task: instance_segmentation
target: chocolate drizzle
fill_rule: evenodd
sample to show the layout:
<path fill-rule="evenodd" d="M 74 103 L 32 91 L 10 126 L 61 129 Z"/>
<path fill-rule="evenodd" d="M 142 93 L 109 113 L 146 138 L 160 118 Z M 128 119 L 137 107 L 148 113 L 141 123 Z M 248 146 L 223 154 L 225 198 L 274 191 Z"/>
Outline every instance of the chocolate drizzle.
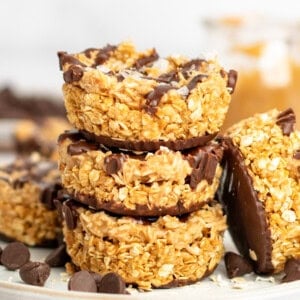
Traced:
<path fill-rule="evenodd" d="M 170 83 L 173 81 L 178 82 L 179 80 L 178 72 L 174 70 L 172 71 L 171 71 L 167 73 L 161 74 L 156 80 L 161 82 Z"/>
<path fill-rule="evenodd" d="M 187 79 L 189 77 L 189 73 L 193 70 L 198 70 L 202 64 L 203 63 L 207 61 L 203 59 L 193 59 L 186 63 L 182 66 L 181 72 L 185 79 Z"/>
<path fill-rule="evenodd" d="M 80 131 L 76 129 L 71 129 L 73 130 L 67 130 L 58 137 L 58 142 L 59 144 L 63 142 L 63 141 L 67 139 L 71 139 L 73 141 L 77 141 L 84 137 L 83 136 Z"/>
<path fill-rule="evenodd" d="M 289 108 L 284 111 L 278 114 L 276 124 L 281 127 L 283 134 L 284 135 L 289 136 L 294 130 L 295 125 L 296 121 L 295 113 L 294 113 L 293 109 Z"/>
<path fill-rule="evenodd" d="M 94 64 L 90 67 L 97 67 L 97 66 L 102 64 L 109 59 L 111 55 L 117 48 L 116 46 L 107 44 L 107 46 L 99 50 L 95 58 Z"/>
<path fill-rule="evenodd" d="M 62 214 L 68 228 L 68 229 L 73 230 L 76 228 L 77 224 L 78 214 L 77 209 L 78 205 L 73 201 L 69 199 L 62 204 Z"/>
<path fill-rule="evenodd" d="M 231 139 L 226 138 L 223 143 L 226 147 L 223 164 L 224 168 L 218 193 L 218 197 L 224 204 L 230 231 L 234 241 L 241 254 L 252 261 L 256 272 L 265 274 L 273 272 L 273 267 L 271 259 L 272 248 L 271 235 L 265 212 L 263 203 L 258 199 L 258 195 L 253 186 L 253 182 L 244 163 L 244 159 L 240 151 L 233 143 Z M 250 250 L 255 252 L 257 260 L 250 259 Z"/>
<path fill-rule="evenodd" d="M 140 69 L 144 66 L 154 62 L 155 61 L 159 58 L 159 56 L 155 49 L 153 49 L 153 53 L 152 51 L 151 55 L 139 58 L 135 63 L 134 66 L 136 69 Z"/>
<path fill-rule="evenodd" d="M 197 85 L 197 84 L 202 82 L 202 81 L 208 77 L 209 76 L 204 74 L 201 74 L 197 75 L 191 79 L 187 86 L 188 90 L 190 91 L 194 89 Z"/>
<path fill-rule="evenodd" d="M 59 62 L 60 70 L 63 70 L 63 66 L 66 64 L 74 65 L 83 67 L 87 67 L 86 65 L 72 55 L 71 55 L 66 52 L 61 51 L 57 53 L 59 58 Z"/>
<path fill-rule="evenodd" d="M 159 85 L 154 88 L 154 90 L 149 93 L 146 97 L 146 103 L 143 107 L 146 112 L 152 115 L 156 113 L 157 107 L 158 106 L 161 99 L 164 95 L 166 93 L 170 90 L 175 88 L 173 86 L 165 84 L 161 85 Z"/>

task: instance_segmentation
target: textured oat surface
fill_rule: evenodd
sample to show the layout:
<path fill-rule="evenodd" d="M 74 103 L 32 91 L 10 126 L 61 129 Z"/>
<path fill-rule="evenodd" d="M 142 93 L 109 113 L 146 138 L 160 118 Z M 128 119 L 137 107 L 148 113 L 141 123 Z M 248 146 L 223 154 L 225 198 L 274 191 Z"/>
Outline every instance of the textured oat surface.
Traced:
<path fill-rule="evenodd" d="M 71 194 L 75 195 L 81 194 L 90 196 L 96 199 L 97 204 L 89 204 L 96 208 L 105 208 L 111 211 L 123 214 L 128 214 L 145 215 L 157 215 L 158 210 L 160 215 L 164 214 L 172 208 L 174 215 L 194 210 L 200 207 L 213 198 L 218 185 L 221 173 L 221 168 L 218 163 L 212 183 L 208 183 L 206 179 L 201 180 L 194 189 L 190 185 L 186 180 L 193 170 L 188 161 L 179 151 L 172 151 L 166 148 L 162 148 L 154 153 L 150 153 L 139 156 L 135 156 L 123 153 L 124 160 L 122 164 L 122 168 L 115 174 L 107 174 L 105 166 L 105 159 L 112 155 L 111 151 L 93 150 L 77 155 L 70 155 L 68 152 L 68 146 L 73 143 L 70 139 L 66 139 L 59 144 L 59 152 L 60 156 L 59 165 L 61 171 L 63 187 Z M 143 212 L 140 206 L 144 207 Z M 115 210 L 114 205 L 118 207 Z"/>
<path fill-rule="evenodd" d="M 98 66 L 94 65 L 101 50 L 87 51 L 72 55 L 76 60 L 61 59 L 62 68 L 65 73 L 75 66 L 83 75 L 75 81 L 65 83 L 63 87 L 64 98 L 69 120 L 74 127 L 96 134 L 124 140 L 164 140 L 171 140 L 186 139 L 219 132 L 224 120 L 231 99 L 230 95 L 232 88 L 227 86 L 228 82 L 228 75 L 216 61 L 203 61 L 199 64 L 192 65 L 186 72 L 183 66 L 190 61 L 186 57 L 172 56 L 165 58 L 159 58 L 141 67 L 136 66 L 137 60 L 153 56 L 156 51 L 152 49 L 139 53 L 131 43 L 125 42 L 118 45 L 115 50 L 110 51 L 108 57 Z M 159 100 L 148 103 L 147 97 L 156 87 L 166 85 L 173 87 L 163 94 Z M 173 78 L 163 82 L 159 79 L 162 74 L 175 74 Z M 203 78 L 191 88 L 192 82 L 197 76 Z"/>
<path fill-rule="evenodd" d="M 65 119 L 57 117 L 48 117 L 43 120 L 37 121 L 29 120 L 25 120 L 19 121 L 15 129 L 14 135 L 17 151 L 24 154 L 29 154 L 34 151 L 37 151 L 41 154 L 46 157 L 50 157 L 56 160 L 58 156 L 57 151 L 57 139 L 60 134 L 71 127 Z"/>
<path fill-rule="evenodd" d="M 226 228 L 226 220 L 218 203 L 211 207 L 207 205 L 200 210 L 191 214 L 181 221 L 176 217 L 166 216 L 160 217 L 156 221 L 144 223 L 141 219 L 136 219 L 129 217 L 112 217 L 102 212 L 94 212 L 81 207 L 76 209 L 78 213 L 77 226 L 74 230 L 69 230 L 64 221 L 63 230 L 68 252 L 72 259 L 73 263 L 81 268 L 100 273 L 114 271 L 120 274 L 127 283 L 137 284 L 139 288 L 147 290 L 153 287 L 165 285 L 175 280 L 184 282 L 187 280 L 196 281 L 214 270 L 223 255 L 223 233 Z"/>
<path fill-rule="evenodd" d="M 257 115 L 241 122 L 230 128 L 227 132 L 232 139 L 235 145 L 238 146 L 245 159 L 245 164 L 253 181 L 255 191 L 257 191 L 259 200 L 264 204 L 268 223 L 270 227 L 272 243 L 272 263 L 276 272 L 282 271 L 286 260 L 292 257 L 300 258 L 300 194 L 299 177 L 300 179 L 299 167 L 300 161 L 295 158 L 295 155 L 300 148 L 300 133 L 297 131 L 291 132 L 290 135 L 284 135 L 280 126 L 276 125 L 276 121 L 279 111 L 273 110 L 266 113 Z"/>
<path fill-rule="evenodd" d="M 27 179 L 30 172 L 34 172 L 34 169 L 39 165 L 46 170 L 49 165 L 46 161 L 41 162 L 40 157 L 34 153 L 26 162 L 22 159 L 16 160 L 12 168 L 4 168 L 0 169 L 0 233 L 11 239 L 23 242 L 31 246 L 42 245 L 54 242 L 58 234 L 61 230 L 57 217 L 57 212 L 54 210 L 50 210 L 40 201 L 43 186 L 57 182 L 59 175 L 57 168 L 48 171 L 37 180 Z"/>

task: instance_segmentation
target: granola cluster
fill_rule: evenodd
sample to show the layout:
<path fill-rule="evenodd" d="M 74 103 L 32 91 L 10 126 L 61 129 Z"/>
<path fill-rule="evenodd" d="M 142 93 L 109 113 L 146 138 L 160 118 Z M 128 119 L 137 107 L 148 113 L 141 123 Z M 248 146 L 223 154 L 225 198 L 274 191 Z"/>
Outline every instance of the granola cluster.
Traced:
<path fill-rule="evenodd" d="M 172 56 L 160 59 L 154 48 L 143 52 L 138 52 L 131 43 L 125 42 L 115 46 L 108 46 L 102 49 L 88 49 L 83 52 L 71 55 L 64 52 L 59 53 L 61 67 L 64 72 L 65 83 L 63 89 L 65 104 L 69 120 L 74 127 L 94 133 L 95 135 L 124 140 L 163 140 L 184 140 L 209 134 L 216 134 L 222 125 L 231 99 L 230 93 L 234 90 L 236 75 L 232 70 L 227 74 L 216 61 L 202 59 L 190 60 L 181 56 Z"/>
<path fill-rule="evenodd" d="M 138 285 L 141 289 L 148 290 L 152 287 L 175 286 L 197 281 L 214 270 L 223 256 L 223 233 L 226 228 L 226 219 L 219 204 L 210 206 L 206 205 L 200 210 L 189 215 L 184 219 L 174 216 L 163 216 L 153 220 L 141 219 L 123 216 L 119 217 L 111 216 L 102 211 L 97 212 L 81 207 L 77 208 L 77 225 L 75 229 L 70 230 L 64 220 L 63 225 L 63 230 L 68 251 L 74 264 L 85 270 L 89 270 L 99 273 L 104 273 L 112 271 L 119 273 L 126 283 Z"/>

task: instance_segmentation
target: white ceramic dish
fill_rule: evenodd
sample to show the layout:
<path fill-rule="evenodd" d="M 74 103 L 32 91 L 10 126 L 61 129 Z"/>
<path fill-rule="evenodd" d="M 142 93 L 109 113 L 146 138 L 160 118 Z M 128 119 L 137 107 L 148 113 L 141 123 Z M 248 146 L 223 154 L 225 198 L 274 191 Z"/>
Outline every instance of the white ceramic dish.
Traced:
<path fill-rule="evenodd" d="M 292 300 L 300 299 L 300 281 L 296 281 L 291 283 L 280 284 L 280 276 L 275 278 L 271 277 L 262 278 L 252 274 L 243 277 L 240 282 L 233 282 L 227 278 L 223 261 L 211 276 L 196 284 L 184 287 L 165 290 L 154 290 L 150 292 L 141 293 L 134 289 L 129 289 L 130 295 L 97 294 L 73 292 L 67 290 L 67 283 L 68 277 L 63 268 L 51 268 L 51 274 L 44 287 L 37 287 L 28 285 L 23 283 L 19 276 L 18 271 L 8 271 L 5 267 L 0 265 L 0 300 L 47 300 L 51 299 L 64 300 L 74 300 L 83 299 L 88 300 L 92 299 L 105 300 L 123 299 L 132 300 L 158 300 L 162 299 L 169 300 L 193 299 L 202 300 L 219 300 L 228 299 L 251 300 L 264 299 L 281 300 L 285 298 Z M 47 255 L 52 250 L 40 248 L 30 248 L 32 261 L 43 261 Z M 234 251 L 236 250 L 228 233 L 226 231 L 224 239 L 226 251 Z M 11 162 L 14 156 L 10 153 L 2 153 L 0 156 L 0 164 Z M 4 248 L 6 243 L 0 241 L 0 247 Z"/>

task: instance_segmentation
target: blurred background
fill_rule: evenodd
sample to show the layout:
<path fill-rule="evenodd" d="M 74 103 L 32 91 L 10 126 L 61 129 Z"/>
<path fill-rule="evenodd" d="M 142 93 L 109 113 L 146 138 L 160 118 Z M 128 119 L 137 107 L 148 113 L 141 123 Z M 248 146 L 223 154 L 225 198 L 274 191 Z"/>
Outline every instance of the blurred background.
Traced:
<path fill-rule="evenodd" d="M 42 1 L 28 0 L 24 1 L 12 0 L 0 0 L 0 89 L 7 85 L 18 95 L 35 95 L 52 96 L 57 99 L 61 99 L 62 76 L 58 66 L 57 51 L 77 52 L 89 47 L 101 47 L 108 43 L 115 44 L 128 39 L 133 41 L 139 49 L 155 47 L 162 56 L 175 53 L 182 54 L 192 57 L 206 55 L 217 55 L 225 67 L 239 70 L 239 80 L 226 125 L 255 112 L 262 111 L 276 106 L 281 109 L 291 105 L 300 114 L 300 104 L 298 105 L 300 94 L 299 82 L 300 74 L 299 64 L 300 48 L 299 27 L 300 11 L 295 0 L 278 1 L 272 0 L 223 1 L 175 0 L 171 1 L 163 0 L 60 0 Z M 0 111 L 3 104 L 0 98 Z"/>

